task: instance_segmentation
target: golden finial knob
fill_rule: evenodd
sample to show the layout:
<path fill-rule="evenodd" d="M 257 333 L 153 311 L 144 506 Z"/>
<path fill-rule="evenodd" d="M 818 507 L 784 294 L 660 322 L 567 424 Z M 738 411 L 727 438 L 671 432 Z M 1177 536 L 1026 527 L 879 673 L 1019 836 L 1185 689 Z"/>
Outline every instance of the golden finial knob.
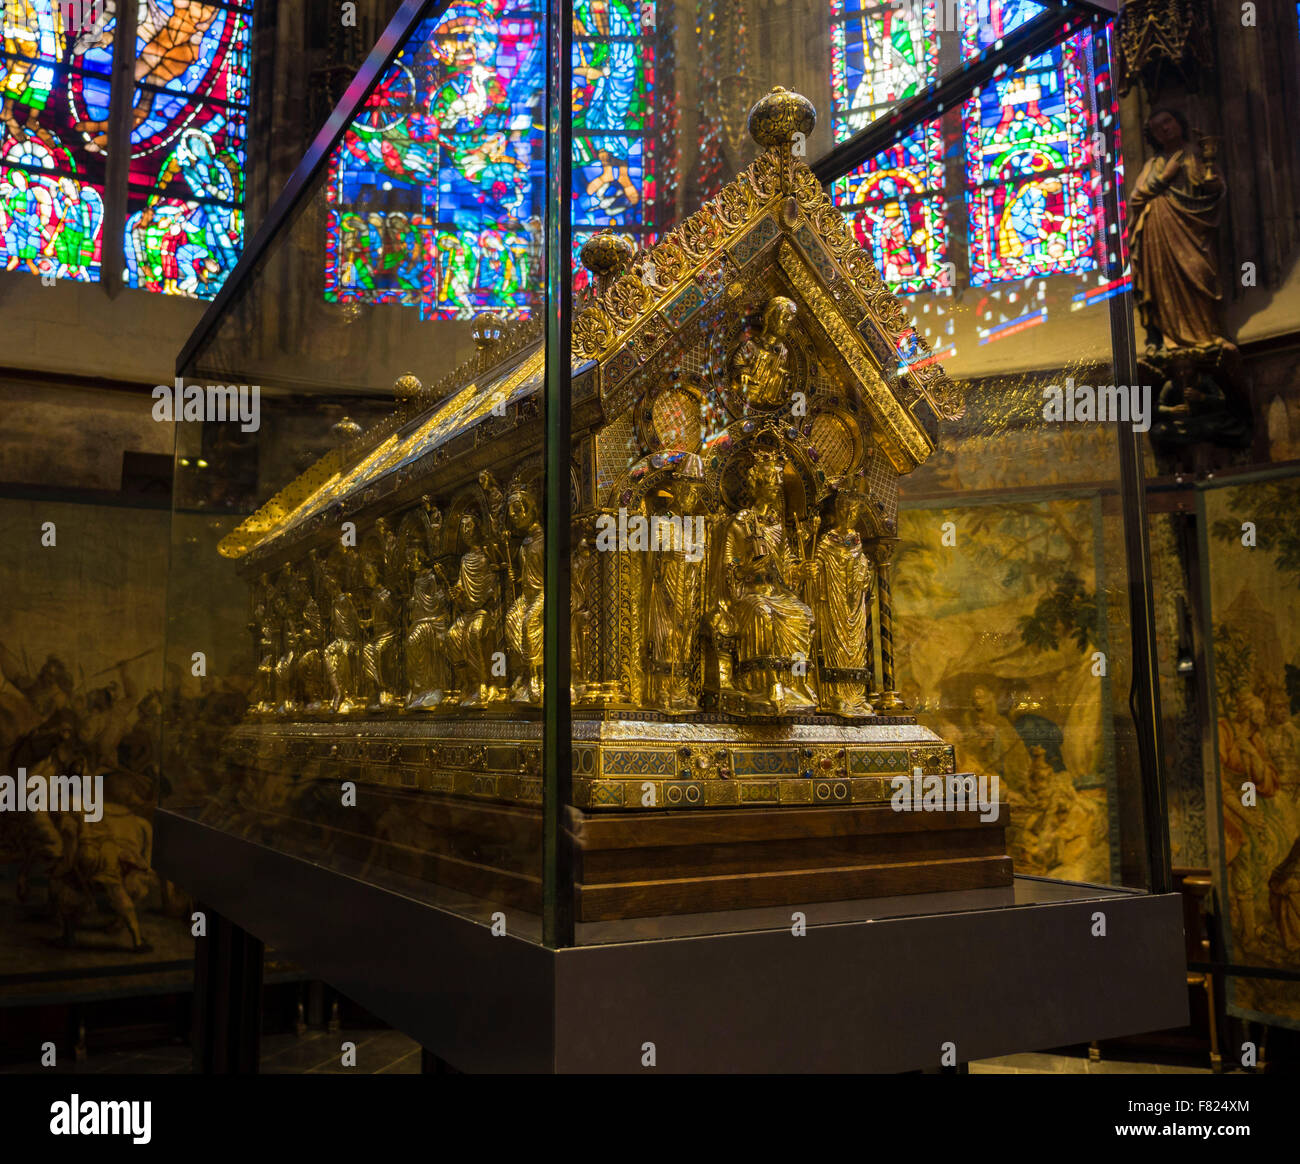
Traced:
<path fill-rule="evenodd" d="M 349 416 L 345 416 L 332 426 L 331 431 L 335 438 L 341 442 L 346 443 L 358 437 L 363 431 L 362 426 Z"/>
<path fill-rule="evenodd" d="M 635 253 L 635 247 L 626 236 L 608 232 L 601 232 L 590 237 L 580 249 L 580 259 L 584 267 L 597 279 L 606 279 L 618 274 L 626 267 Z"/>
<path fill-rule="evenodd" d="M 754 105 L 748 117 L 748 128 L 753 141 L 765 148 L 791 144 L 795 139 L 795 134 L 801 134 L 806 138 L 814 129 L 816 122 L 816 109 L 810 100 L 800 94 L 776 86 Z"/>
<path fill-rule="evenodd" d="M 399 377 L 394 383 L 394 397 L 400 403 L 408 403 L 417 400 L 424 389 L 420 380 L 414 375 L 409 372 Z"/>
<path fill-rule="evenodd" d="M 485 354 L 503 337 L 506 325 L 504 320 L 500 315 L 486 310 L 475 317 L 473 323 L 472 338 L 480 354 Z"/>

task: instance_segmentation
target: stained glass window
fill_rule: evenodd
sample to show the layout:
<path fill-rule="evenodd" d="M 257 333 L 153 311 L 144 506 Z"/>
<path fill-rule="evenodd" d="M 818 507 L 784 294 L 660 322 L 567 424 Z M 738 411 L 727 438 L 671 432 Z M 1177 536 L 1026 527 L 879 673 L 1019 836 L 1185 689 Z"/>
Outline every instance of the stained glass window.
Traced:
<path fill-rule="evenodd" d="M 576 0 L 572 71 L 573 136 L 573 240 L 575 257 L 583 242 L 597 229 L 629 234 L 637 245 L 651 240 L 648 212 L 656 197 L 650 134 L 653 130 L 654 48 L 646 32 L 655 7 L 635 0 Z M 575 261 L 575 282 L 581 287 L 586 275 Z"/>
<path fill-rule="evenodd" d="M 423 318 L 468 318 L 486 309 L 516 318 L 528 314 L 540 277 L 545 168 L 541 113 L 544 90 L 544 16 L 536 0 L 460 0 L 416 32 L 332 155 L 329 176 L 325 297 L 332 302 L 400 303 L 419 307 Z M 575 5 L 573 64 L 574 149 L 572 206 L 575 253 L 595 229 L 611 229 L 646 240 L 652 225 L 648 214 L 655 192 L 650 142 L 654 77 L 650 40 L 653 6 L 633 0 L 579 0 Z"/>
<path fill-rule="evenodd" d="M 100 273 L 104 208 L 104 145 L 92 127 L 107 119 L 115 23 L 108 8 L 101 8 L 84 27 L 69 27 L 58 0 L 5 0 L 0 5 L 4 51 L 0 61 L 0 262 L 4 269 L 83 281 L 97 281 Z"/>
<path fill-rule="evenodd" d="M 962 10 L 965 24 L 963 46 L 964 55 L 969 59 L 1042 13 L 1045 7 L 1036 0 L 964 0 L 958 7 Z"/>
<path fill-rule="evenodd" d="M 125 280 L 128 286 L 201 298 L 214 297 L 239 257 L 244 231 L 244 175 L 249 97 L 251 0 L 218 3 L 195 0 L 138 0 L 135 83 L 132 96 L 128 209 L 125 234 Z"/>
<path fill-rule="evenodd" d="M 975 285 L 1058 273 L 1077 274 L 1097 269 L 1104 237 L 1099 227 L 1101 174 L 1092 163 L 1092 142 L 1098 123 L 1090 37 L 1086 32 L 1053 47 L 1015 72 L 998 77 L 963 107 L 971 284 Z M 967 7 L 962 50 L 969 59 L 1038 13 L 1039 5 L 980 0 Z"/>
<path fill-rule="evenodd" d="M 543 14 L 528 2 L 453 3 L 440 17 L 419 27 L 332 156 L 328 184 L 329 214 L 325 295 L 328 300 L 419 305 L 422 318 L 466 318 L 489 307 L 511 317 L 526 313 L 538 250 L 545 163 L 539 118 L 543 79 Z"/>
<path fill-rule="evenodd" d="M 1025 67 L 997 78 L 962 106 L 961 123 L 970 283 L 976 285 L 1055 274 L 1077 274 L 1098 269 L 1105 240 L 1099 227 L 1101 176 L 1091 157 L 1099 114 L 1090 36 L 1085 32 L 1032 59 Z M 944 0 L 832 0 L 832 97 L 835 139 L 842 141 L 937 79 L 940 33 L 958 31 L 962 57 L 970 60 L 1046 10 L 1033 0 L 973 0 L 953 6 Z M 923 125 L 835 185 L 833 195 L 846 214 L 859 245 L 870 248 L 883 277 L 898 292 L 933 290 L 948 285 L 953 267 L 945 262 L 948 236 L 941 121 Z M 959 27 L 949 29 L 950 15 L 959 17 Z"/>
<path fill-rule="evenodd" d="M 917 127 L 909 136 L 834 184 L 833 198 L 844 210 L 858 244 L 871 250 L 881 274 L 897 292 L 933 290 L 950 282 L 945 262 L 947 239 L 943 185 L 942 140 L 939 121 Z M 832 0 L 832 99 L 834 140 L 841 142 L 889 110 L 896 103 L 923 91 L 938 75 L 935 0 L 919 0 L 904 7 L 887 0 Z"/>

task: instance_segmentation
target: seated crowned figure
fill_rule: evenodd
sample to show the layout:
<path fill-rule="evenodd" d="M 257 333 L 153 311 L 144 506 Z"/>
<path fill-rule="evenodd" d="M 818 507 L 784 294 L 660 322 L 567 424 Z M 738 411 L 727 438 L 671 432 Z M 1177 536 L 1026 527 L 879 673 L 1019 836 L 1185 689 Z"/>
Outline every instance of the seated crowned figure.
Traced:
<path fill-rule="evenodd" d="M 721 522 L 716 537 L 712 593 L 715 601 L 709 624 L 715 639 L 731 643 L 735 659 L 728 686 L 724 681 L 724 709 L 752 715 L 782 715 L 813 708 L 817 702 L 807 679 L 813 626 L 813 613 L 796 591 L 810 576 L 810 565 L 791 545 L 787 533 L 782 459 L 775 451 L 759 449 L 746 475 L 753 503 Z"/>

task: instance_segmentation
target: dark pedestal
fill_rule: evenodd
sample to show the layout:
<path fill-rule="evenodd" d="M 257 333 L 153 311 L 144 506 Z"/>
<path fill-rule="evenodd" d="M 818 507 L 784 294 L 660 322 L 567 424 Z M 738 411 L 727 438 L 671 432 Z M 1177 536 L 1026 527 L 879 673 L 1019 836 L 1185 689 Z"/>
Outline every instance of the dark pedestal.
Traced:
<path fill-rule="evenodd" d="M 204 914 L 206 935 L 196 938 L 193 1043 L 195 1072 L 205 1074 L 245 1074 L 258 1072 L 262 1011 L 263 943 L 229 918 L 206 905 L 197 904 L 194 911 Z"/>
<path fill-rule="evenodd" d="M 895 1072 L 939 1067 L 943 1045 L 952 1043 L 957 1062 L 1180 1026 L 1188 1019 L 1180 898 L 1020 877 L 1011 886 L 801 906 L 807 933 L 796 937 L 789 906 L 579 924 L 576 947 L 550 951 L 536 942 L 536 918 L 508 911 L 506 936 L 493 937 L 488 908 L 473 918 L 446 908 L 436 887 L 421 883 L 377 885 L 212 829 L 162 809 L 156 817 L 156 868 L 261 939 L 419 1042 L 433 1057 L 468 1072 L 640 1072 L 651 1042 L 657 1072 Z M 1105 914 L 1105 937 L 1095 937 L 1097 913 Z"/>

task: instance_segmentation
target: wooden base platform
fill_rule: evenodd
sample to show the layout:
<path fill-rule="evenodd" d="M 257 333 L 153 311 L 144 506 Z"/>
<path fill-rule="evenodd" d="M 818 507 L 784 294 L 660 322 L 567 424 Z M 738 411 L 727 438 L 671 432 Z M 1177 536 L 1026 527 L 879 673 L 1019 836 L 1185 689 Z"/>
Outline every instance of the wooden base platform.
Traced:
<path fill-rule="evenodd" d="M 869 805 L 617 813 L 568 810 L 565 829 L 574 846 L 576 919 L 585 922 L 929 892 L 1009 886 L 1013 873 L 1005 845 L 1006 805 L 996 821 L 983 822 L 974 811 L 895 812 L 887 803 Z M 319 812 L 329 801 L 320 796 L 312 821 L 291 812 L 260 823 L 267 842 L 329 862 L 330 853 L 361 863 L 376 874 L 385 869 L 529 912 L 541 912 L 541 812 L 536 808 L 466 799 L 447 794 L 366 787 L 357 807 Z M 229 828 L 237 822 L 209 820 L 209 824 Z"/>
<path fill-rule="evenodd" d="M 639 816 L 572 813 L 578 920 L 583 922 L 650 916 L 1011 885 L 1012 871 L 1004 840 L 1005 811 L 998 821 L 982 822 L 974 812 L 896 812 L 886 805 L 649 814 Z"/>

